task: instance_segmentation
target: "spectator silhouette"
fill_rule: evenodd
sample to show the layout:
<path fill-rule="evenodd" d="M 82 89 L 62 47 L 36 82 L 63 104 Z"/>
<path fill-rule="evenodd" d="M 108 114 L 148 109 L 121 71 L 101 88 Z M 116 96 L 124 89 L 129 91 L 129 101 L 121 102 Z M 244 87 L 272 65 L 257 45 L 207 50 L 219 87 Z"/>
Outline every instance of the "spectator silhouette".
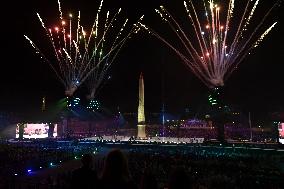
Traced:
<path fill-rule="evenodd" d="M 105 162 L 103 171 L 102 176 L 100 182 L 100 187 L 103 189 L 137 189 L 137 187 L 132 180 L 129 172 L 127 159 L 125 155 L 118 149 L 113 149 L 115 150 L 110 151 L 107 156 Z"/>
<path fill-rule="evenodd" d="M 143 174 L 141 178 L 139 189 L 158 189 L 158 186 L 157 182 L 156 177 L 152 174 L 150 169 L 146 169 Z"/>
<path fill-rule="evenodd" d="M 209 183 L 208 181 L 209 187 L 207 188 L 212 189 L 229 189 L 234 188 L 234 186 L 231 180 L 227 176 L 223 175 L 215 175 L 210 178 Z M 247 181 L 249 182 L 246 182 L 246 186 L 250 186 L 251 187 L 247 187 L 250 188 L 254 188 L 252 184 L 252 186 L 249 185 L 251 184 L 251 181 Z M 258 188 L 260 187 L 255 187 Z"/>
<path fill-rule="evenodd" d="M 93 158 L 92 154 L 84 154 L 81 160 L 81 161 L 83 165 L 82 167 L 77 169 L 73 171 L 72 175 L 71 188 L 74 189 L 82 189 L 80 188 L 89 189 L 93 189 L 97 188 L 98 179 L 97 174 L 95 170 L 93 170 Z"/>
<path fill-rule="evenodd" d="M 184 168 L 180 167 L 176 168 L 175 168 L 170 175 L 169 179 L 168 188 L 171 189 L 190 189 L 192 188 L 192 184 L 190 178 Z"/>

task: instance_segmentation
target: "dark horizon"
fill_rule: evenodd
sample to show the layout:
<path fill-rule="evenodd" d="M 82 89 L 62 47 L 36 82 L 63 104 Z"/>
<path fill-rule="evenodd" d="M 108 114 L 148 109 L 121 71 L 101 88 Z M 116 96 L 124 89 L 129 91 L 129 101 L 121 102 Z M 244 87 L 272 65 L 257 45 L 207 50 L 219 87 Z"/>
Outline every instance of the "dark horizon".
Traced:
<path fill-rule="evenodd" d="M 209 90 L 181 61 L 174 52 L 158 40 L 145 32 L 140 32 L 127 42 L 115 61 L 110 72 L 111 78 L 102 89 L 98 95 L 98 100 L 106 107 L 115 112 L 118 106 L 121 112 L 136 112 L 138 105 L 138 81 L 140 73 L 143 72 L 145 84 L 145 112 L 159 112 L 162 108 L 162 101 L 164 97 L 165 111 L 175 113 L 180 112 L 189 106 L 196 110 L 204 100 Z M 46 21 L 57 20 L 58 16 L 57 0 L 49 1 L 45 0 L 40 2 L 33 0 L 28 2 L 18 2 L 13 4 L 9 2 L 7 7 L 2 7 L 1 16 L 4 21 L 1 32 L 2 56 L 0 78 L 2 82 L 0 99 L 0 111 L 14 112 L 24 114 L 30 112 L 40 111 L 42 97 L 47 96 L 47 107 L 64 97 L 64 87 L 57 79 L 51 68 L 37 57 L 34 51 L 24 37 L 24 33 L 40 44 L 46 43 L 40 41 L 45 35 L 35 13 L 39 12 Z M 225 83 L 224 92 L 224 101 L 228 104 L 237 105 L 243 111 L 258 114 L 260 118 L 270 112 L 284 111 L 284 99 L 282 93 L 284 91 L 283 78 L 284 67 L 283 62 L 284 58 L 283 15 L 283 4 L 280 8 L 276 9 L 268 20 L 270 24 L 278 20 L 278 24 L 257 49 L 240 64 L 239 69 L 234 72 Z M 123 12 L 127 15 L 132 23 L 145 13 L 145 23 L 160 26 L 159 19 L 154 10 L 162 3 L 170 12 L 186 10 L 182 9 L 182 2 L 170 2 L 163 0 L 152 2 L 148 0 L 139 0 L 135 2 L 130 0 L 120 0 L 115 2 L 105 1 L 105 5 L 117 8 L 121 7 Z M 82 20 L 93 20 L 98 3 L 89 0 L 79 3 L 73 0 L 68 2 L 61 0 L 63 12 L 67 13 L 69 9 L 75 11 L 80 10 L 82 14 Z M 86 98 L 87 92 L 86 88 L 82 85 L 75 94 L 76 97 Z M 162 25 L 164 29 L 166 34 L 168 30 L 167 25 Z M 264 2 L 271 6 L 272 2 Z M 164 83 L 164 90 L 162 90 L 162 83 Z M 266 8 L 259 6 L 260 10 Z M 50 17 L 56 14 L 56 18 Z"/>

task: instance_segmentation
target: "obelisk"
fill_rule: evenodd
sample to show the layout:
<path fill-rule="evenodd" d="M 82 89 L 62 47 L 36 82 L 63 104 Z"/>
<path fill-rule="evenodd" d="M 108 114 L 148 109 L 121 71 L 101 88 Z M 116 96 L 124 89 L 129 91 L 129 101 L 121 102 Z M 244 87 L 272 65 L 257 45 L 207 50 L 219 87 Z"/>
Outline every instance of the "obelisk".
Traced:
<path fill-rule="evenodd" d="M 144 105 L 144 84 L 143 75 L 141 72 L 139 80 L 139 97 L 138 114 L 138 133 L 137 138 L 140 139 L 144 139 L 146 138 L 145 127 L 145 122 Z"/>

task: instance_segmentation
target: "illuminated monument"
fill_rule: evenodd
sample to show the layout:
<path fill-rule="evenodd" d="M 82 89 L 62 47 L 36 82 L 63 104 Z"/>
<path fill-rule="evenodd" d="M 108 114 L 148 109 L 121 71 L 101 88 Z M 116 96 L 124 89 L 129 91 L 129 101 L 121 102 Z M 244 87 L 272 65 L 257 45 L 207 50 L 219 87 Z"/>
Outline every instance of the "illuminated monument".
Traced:
<path fill-rule="evenodd" d="M 139 97 L 138 114 L 138 133 L 137 138 L 143 139 L 146 138 L 145 127 L 145 123 L 144 106 L 144 84 L 143 75 L 141 72 L 139 80 Z"/>

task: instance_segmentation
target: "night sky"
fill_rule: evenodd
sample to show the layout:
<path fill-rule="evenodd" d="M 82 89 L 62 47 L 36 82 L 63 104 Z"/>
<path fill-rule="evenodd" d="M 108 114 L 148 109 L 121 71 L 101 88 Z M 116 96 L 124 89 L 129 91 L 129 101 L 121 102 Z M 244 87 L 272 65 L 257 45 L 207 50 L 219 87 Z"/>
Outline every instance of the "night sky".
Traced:
<path fill-rule="evenodd" d="M 118 107 L 123 112 L 136 112 L 138 103 L 138 81 L 140 72 L 143 72 L 145 81 L 145 112 L 157 112 L 161 111 L 162 95 L 164 99 L 166 111 L 174 113 L 182 112 L 187 106 L 195 110 L 203 102 L 208 92 L 207 88 L 181 61 L 172 51 L 161 42 L 145 32 L 141 32 L 130 39 L 122 50 L 114 63 L 110 72 L 111 78 L 98 95 L 98 100 L 107 108 L 114 110 Z M 36 16 L 37 11 L 50 24 L 58 18 L 57 0 L 31 0 L 17 2 L 11 1 L 1 8 L 1 58 L 0 77 L 1 81 L 0 104 L 0 111 L 5 111 L 21 113 L 40 111 L 41 98 L 46 95 L 47 101 L 47 106 L 64 97 L 64 86 L 58 81 L 50 67 L 39 59 L 29 44 L 24 38 L 24 34 L 28 35 L 40 47 L 44 46 L 48 41 Z M 283 5 L 279 8 L 267 19 L 271 25 L 276 19 L 279 23 L 257 49 L 241 63 L 238 70 L 226 81 L 224 91 L 224 101 L 238 106 L 245 112 L 251 111 L 254 115 L 264 115 L 272 111 L 284 111 L 284 74 L 284 43 L 283 16 Z M 162 4 L 173 14 L 177 13 L 179 15 L 184 12 L 183 2 L 176 0 L 105 0 L 104 8 L 108 7 L 114 9 L 121 7 L 124 14 L 134 23 L 141 15 L 145 15 L 144 23 L 149 25 L 153 28 L 163 32 L 166 37 L 170 30 L 167 25 L 161 23 L 160 17 L 153 10 Z M 99 1 L 93 0 L 61 0 L 64 14 L 80 10 L 82 14 L 82 20 L 92 23 L 95 16 Z M 261 14 L 261 10 L 266 10 L 274 1 L 264 0 L 256 14 Z M 87 95 L 86 89 L 83 85 L 74 95 L 83 98 Z M 184 16 L 182 22 L 189 22 Z M 161 86 L 164 81 L 164 90 Z"/>

